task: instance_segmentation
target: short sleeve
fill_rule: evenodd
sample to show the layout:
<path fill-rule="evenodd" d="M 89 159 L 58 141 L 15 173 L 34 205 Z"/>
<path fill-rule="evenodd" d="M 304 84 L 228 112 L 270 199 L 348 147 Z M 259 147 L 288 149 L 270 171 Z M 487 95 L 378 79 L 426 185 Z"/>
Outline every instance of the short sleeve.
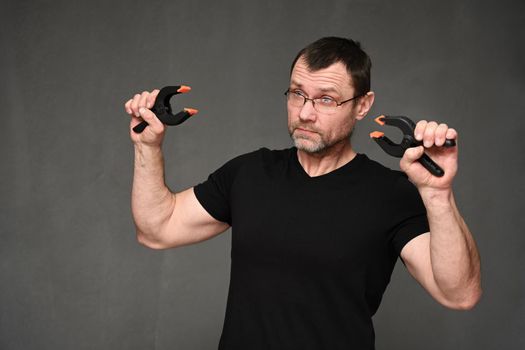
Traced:
<path fill-rule="evenodd" d="M 403 248 L 409 241 L 423 233 L 429 232 L 429 226 L 425 208 L 422 200 L 416 187 L 409 181 L 407 177 L 403 174 L 395 181 L 393 198 L 397 198 L 396 204 L 392 207 L 393 215 L 396 221 L 392 233 L 391 244 L 394 251 L 399 256 Z"/>
<path fill-rule="evenodd" d="M 210 175 L 207 180 L 195 186 L 194 191 L 196 197 L 200 203 L 209 214 L 217 220 L 228 223 L 231 227 L 232 223 L 231 216 L 231 191 L 237 175 L 242 167 L 246 162 L 250 153 L 239 156 L 229 161 Z"/>

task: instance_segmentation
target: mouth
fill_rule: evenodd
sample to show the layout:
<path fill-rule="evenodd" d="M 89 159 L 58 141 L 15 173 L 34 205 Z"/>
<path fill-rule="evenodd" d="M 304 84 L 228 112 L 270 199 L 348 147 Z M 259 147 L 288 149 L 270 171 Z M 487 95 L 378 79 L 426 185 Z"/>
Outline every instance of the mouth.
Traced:
<path fill-rule="evenodd" d="M 317 132 L 301 128 L 295 128 L 295 131 L 299 131 L 305 133 L 314 134 Z"/>

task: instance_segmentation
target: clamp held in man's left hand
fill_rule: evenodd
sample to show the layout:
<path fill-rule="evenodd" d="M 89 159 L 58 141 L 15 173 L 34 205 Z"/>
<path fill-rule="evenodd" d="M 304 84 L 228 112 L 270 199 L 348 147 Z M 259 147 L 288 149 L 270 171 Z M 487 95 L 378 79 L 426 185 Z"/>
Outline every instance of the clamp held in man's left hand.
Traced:
<path fill-rule="evenodd" d="M 173 115 L 171 106 L 169 100 L 170 102 L 171 97 L 177 94 L 189 92 L 192 89 L 188 86 L 180 85 L 178 86 L 167 86 L 161 89 L 156 98 L 154 105 L 151 110 L 161 122 L 167 125 L 177 125 L 182 123 L 190 117 L 198 112 L 198 110 L 190 108 L 185 108 L 177 114 Z M 133 132 L 140 133 L 149 125 L 144 121 L 133 128 Z"/>
<path fill-rule="evenodd" d="M 399 128 L 403 133 L 403 140 L 398 145 L 385 136 L 383 132 L 375 131 L 370 134 L 370 137 L 387 153 L 395 157 L 402 158 L 407 148 L 420 146 L 424 143 L 415 139 L 414 132 L 416 125 L 412 120 L 404 116 L 386 116 L 382 115 L 374 119 L 379 125 L 390 125 Z M 442 177 L 444 174 L 444 170 L 438 165 L 424 152 L 422 156 L 418 161 L 431 173 L 435 176 Z M 456 145 L 455 140 L 447 139 L 443 146 L 446 147 L 453 147 Z"/>

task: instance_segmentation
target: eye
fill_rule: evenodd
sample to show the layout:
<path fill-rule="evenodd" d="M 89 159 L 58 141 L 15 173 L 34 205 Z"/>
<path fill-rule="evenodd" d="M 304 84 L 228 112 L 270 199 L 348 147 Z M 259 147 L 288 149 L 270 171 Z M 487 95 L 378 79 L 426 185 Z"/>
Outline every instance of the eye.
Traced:
<path fill-rule="evenodd" d="M 305 94 L 300 90 L 294 90 L 290 91 L 295 95 L 298 96 L 305 97 Z"/>
<path fill-rule="evenodd" d="M 318 99 L 321 104 L 329 106 L 334 105 L 336 103 L 334 99 L 328 96 L 323 96 Z"/>

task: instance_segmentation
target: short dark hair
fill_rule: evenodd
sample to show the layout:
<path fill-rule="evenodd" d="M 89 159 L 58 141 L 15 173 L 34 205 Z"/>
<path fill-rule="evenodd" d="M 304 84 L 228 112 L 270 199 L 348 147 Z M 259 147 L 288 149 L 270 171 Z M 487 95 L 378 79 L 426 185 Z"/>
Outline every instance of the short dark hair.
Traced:
<path fill-rule="evenodd" d="M 293 62 L 291 68 L 291 73 L 297 61 L 302 57 L 311 71 L 315 71 L 326 68 L 337 62 L 341 62 L 346 66 L 348 74 L 351 76 L 355 91 L 355 96 L 361 96 L 370 91 L 371 60 L 367 53 L 361 47 L 360 43 L 351 39 L 336 37 L 324 37 L 310 44 L 304 48 L 298 53 Z"/>

